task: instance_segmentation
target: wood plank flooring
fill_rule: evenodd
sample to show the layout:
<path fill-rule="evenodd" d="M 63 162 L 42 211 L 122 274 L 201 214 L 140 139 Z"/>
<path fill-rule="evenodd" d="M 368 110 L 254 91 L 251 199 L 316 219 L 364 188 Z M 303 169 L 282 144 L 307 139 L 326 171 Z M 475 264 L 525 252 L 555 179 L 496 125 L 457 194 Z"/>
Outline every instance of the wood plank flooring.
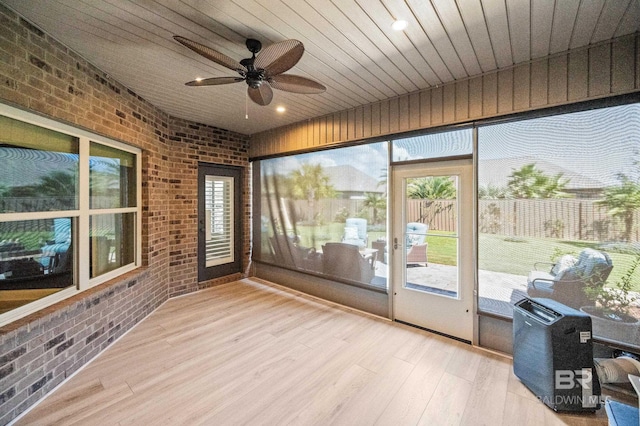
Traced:
<path fill-rule="evenodd" d="M 540 403 L 513 375 L 510 360 L 437 335 L 349 310 L 257 280 L 247 279 L 170 300 L 22 418 L 17 424 L 146 425 L 178 424 L 199 425 L 328 425 L 607 425 L 604 408 L 594 415 L 558 415 Z"/>

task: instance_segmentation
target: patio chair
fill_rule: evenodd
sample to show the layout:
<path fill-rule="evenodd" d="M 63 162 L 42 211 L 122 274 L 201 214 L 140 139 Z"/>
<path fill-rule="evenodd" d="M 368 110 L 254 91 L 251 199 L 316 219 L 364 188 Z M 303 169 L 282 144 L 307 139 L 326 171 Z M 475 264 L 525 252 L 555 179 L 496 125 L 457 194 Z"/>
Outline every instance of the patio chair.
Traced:
<path fill-rule="evenodd" d="M 425 241 L 429 225 L 416 222 L 411 222 L 407 224 L 405 234 L 405 245 L 407 252 L 406 261 L 408 265 L 419 264 L 421 263 L 427 266 L 427 251 L 428 245 L 426 241 Z M 382 256 L 381 260 L 384 264 L 388 264 L 388 246 L 385 239 L 385 241 L 380 241 L 372 242 L 372 247 L 378 250 Z"/>
<path fill-rule="evenodd" d="M 323 256 L 324 273 L 330 275 L 353 281 L 370 284 L 374 277 L 376 256 L 372 255 L 363 256 L 356 245 L 342 243 L 327 243 L 322 246 Z"/>
<path fill-rule="evenodd" d="M 367 220 L 362 218 L 347 218 L 345 224 L 344 233 L 341 242 L 347 244 L 355 245 L 361 248 L 367 247 L 368 242 L 367 227 Z"/>
<path fill-rule="evenodd" d="M 319 272 L 322 272 L 322 262 L 321 255 L 316 252 L 315 248 L 308 248 L 298 245 L 293 239 L 282 234 L 279 234 L 269 238 L 269 240 L 276 264 L 291 268 L 302 269 Z"/>
<path fill-rule="evenodd" d="M 407 250 L 406 261 L 407 265 L 416 264 L 423 264 L 427 267 L 427 251 L 428 245 L 425 241 L 428 229 L 428 225 L 426 224 L 415 222 L 407 223 L 405 238 Z"/>
<path fill-rule="evenodd" d="M 572 255 L 565 255 L 555 264 L 543 262 L 539 262 L 534 265 L 535 270 L 529 273 L 527 293 L 529 297 L 541 297 L 550 298 L 571 307 L 578 309 L 583 306 L 593 305 L 592 301 L 588 298 L 584 291 L 587 286 L 596 286 L 603 287 L 613 267 L 610 257 L 607 253 L 587 248 L 582 250 L 577 260 Z M 547 267 L 548 272 L 537 269 L 543 266 Z"/>

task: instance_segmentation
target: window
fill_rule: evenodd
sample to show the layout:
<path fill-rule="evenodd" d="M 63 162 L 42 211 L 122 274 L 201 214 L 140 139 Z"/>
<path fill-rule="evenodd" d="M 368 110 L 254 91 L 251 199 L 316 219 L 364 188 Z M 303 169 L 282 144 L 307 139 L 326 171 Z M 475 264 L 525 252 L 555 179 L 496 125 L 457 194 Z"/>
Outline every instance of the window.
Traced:
<path fill-rule="evenodd" d="M 90 250 L 91 256 L 90 277 L 94 278 L 134 262 L 135 256 L 135 223 L 137 207 L 136 186 L 136 155 L 130 152 L 94 142 L 90 142 L 89 170 L 90 180 L 89 190 L 90 198 Z"/>
<path fill-rule="evenodd" d="M 472 128 L 466 128 L 464 129 L 447 131 L 414 136 L 407 138 L 393 140 L 392 146 L 393 154 L 392 156 L 393 162 L 397 162 L 441 158 L 449 158 L 461 156 L 471 156 L 473 149 Z"/>
<path fill-rule="evenodd" d="M 607 108 L 485 126 L 478 128 L 478 213 L 479 307 L 481 311 L 511 318 L 513 304 L 524 297 L 548 297 L 592 315 L 594 336 L 640 348 L 639 306 L 640 273 L 640 103 Z"/>
<path fill-rule="evenodd" d="M 387 141 L 359 146 L 259 161 L 260 184 L 256 213 L 261 219 L 261 226 L 254 232 L 254 259 L 301 271 L 323 275 L 351 284 L 386 289 L 387 282 L 386 247 L 387 178 L 388 146 Z"/>
<path fill-rule="evenodd" d="M 0 105 L 0 193 L 0 324 L 6 323 L 139 266 L 140 177 L 140 159 L 139 150 L 11 107 Z"/>
<path fill-rule="evenodd" d="M 234 187 L 234 177 L 214 176 L 206 175 L 205 188 L 206 194 L 205 198 L 206 230 L 206 267 L 214 266 L 227 263 L 234 261 L 234 212 L 233 205 L 234 195 L 233 191 Z"/>

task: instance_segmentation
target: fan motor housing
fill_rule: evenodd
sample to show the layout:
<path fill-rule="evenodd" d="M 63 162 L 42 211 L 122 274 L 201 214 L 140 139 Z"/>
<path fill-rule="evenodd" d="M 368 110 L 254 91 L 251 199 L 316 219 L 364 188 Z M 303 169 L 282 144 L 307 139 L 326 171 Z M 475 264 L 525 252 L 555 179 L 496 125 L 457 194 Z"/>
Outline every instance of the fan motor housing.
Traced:
<path fill-rule="evenodd" d="M 259 88 L 262 83 L 263 83 L 265 79 L 264 70 L 255 70 L 247 72 L 246 79 L 246 81 L 249 86 L 254 89 Z"/>

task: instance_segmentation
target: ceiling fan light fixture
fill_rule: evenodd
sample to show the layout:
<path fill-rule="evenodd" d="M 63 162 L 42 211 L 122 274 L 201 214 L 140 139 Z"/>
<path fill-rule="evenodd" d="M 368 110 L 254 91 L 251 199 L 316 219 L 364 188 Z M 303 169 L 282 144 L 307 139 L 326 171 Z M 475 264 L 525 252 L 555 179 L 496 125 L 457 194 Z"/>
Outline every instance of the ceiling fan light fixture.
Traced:
<path fill-rule="evenodd" d="M 408 24 L 408 22 L 404 20 L 395 20 L 392 25 L 392 29 L 396 31 L 401 31 L 407 28 Z"/>

